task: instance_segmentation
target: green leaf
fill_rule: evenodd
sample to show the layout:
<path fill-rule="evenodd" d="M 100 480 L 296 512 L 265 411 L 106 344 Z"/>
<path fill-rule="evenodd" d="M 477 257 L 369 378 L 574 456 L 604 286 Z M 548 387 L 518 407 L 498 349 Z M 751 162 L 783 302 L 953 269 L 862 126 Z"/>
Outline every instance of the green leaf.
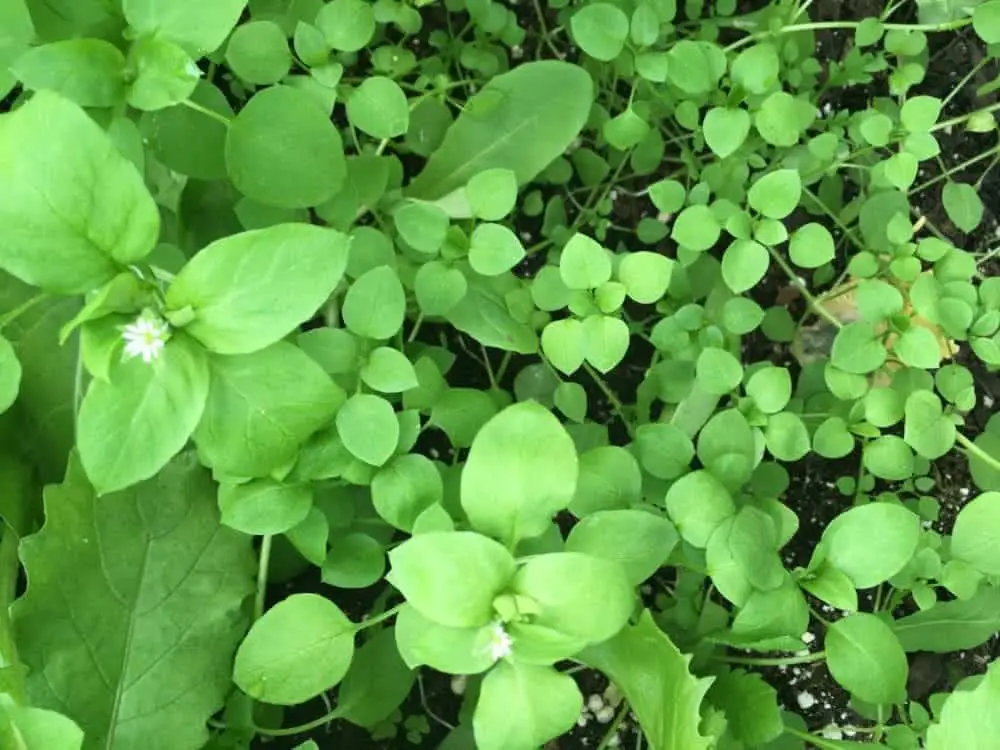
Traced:
<path fill-rule="evenodd" d="M 584 645 L 599 643 L 612 637 L 626 624 L 635 604 L 635 593 L 620 562 L 580 553 L 568 552 L 534 555 L 518 569 L 512 581 L 511 592 L 529 599 L 538 610 L 530 623 L 533 627 L 550 630 Z M 572 654 L 580 649 L 574 648 Z"/>
<path fill-rule="evenodd" d="M 834 366 L 848 373 L 863 375 L 876 370 L 884 364 L 887 355 L 878 332 L 870 323 L 857 322 L 847 324 L 836 333 L 831 352 L 831 361 Z"/>
<path fill-rule="evenodd" d="M 491 168 L 505 168 L 515 172 L 519 186 L 528 183 L 567 148 L 586 122 L 593 100 L 593 86 L 590 76 L 582 68 L 560 61 L 537 61 L 519 65 L 514 70 L 494 77 L 467 102 L 461 115 L 448 130 L 441 145 L 431 156 L 423 170 L 409 185 L 407 192 L 411 197 L 429 200 L 438 199 L 465 185 L 476 174 Z"/>
<path fill-rule="evenodd" d="M 221 0 L 207 4 L 199 0 L 180 0 L 166 4 L 156 0 L 123 0 L 122 6 L 126 21 L 141 36 L 157 36 L 180 45 L 199 57 L 215 50 L 220 46 L 235 26 L 247 4 L 246 0 Z"/>
<path fill-rule="evenodd" d="M 403 323 L 406 303 L 404 290 L 395 270 L 388 266 L 381 266 L 368 271 L 352 283 L 343 302 L 342 315 L 347 328 L 356 335 L 379 340 L 391 338 L 399 331 Z"/>
<path fill-rule="evenodd" d="M 660 212 L 670 214 L 675 213 L 683 207 L 686 196 L 686 190 L 682 184 L 674 180 L 666 179 L 655 182 L 648 189 L 650 199 Z"/>
<path fill-rule="evenodd" d="M 808 430 L 800 417 L 792 412 L 780 412 L 771 416 L 768 421 L 764 436 L 767 448 L 775 458 L 784 461 L 796 461 L 804 457 L 810 449 L 810 442 Z"/>
<path fill-rule="evenodd" d="M 1000 694 L 1000 661 L 991 664 L 982 680 L 972 690 L 957 690 L 946 699 L 940 713 L 940 721 L 927 729 L 926 750 L 950 750 L 954 748 L 987 748 L 1000 733 L 1000 718 L 995 710 Z M 979 7 L 974 18 L 980 16 L 978 11 L 995 5 L 988 33 L 994 41 L 1000 41 L 1000 3 L 992 2 Z M 977 33 L 983 36 L 984 32 L 977 28 Z"/>
<path fill-rule="evenodd" d="M 389 553 L 391 569 L 386 578 L 420 614 L 436 623 L 454 628 L 481 627 L 494 620 L 493 601 L 508 585 L 515 572 L 515 560 L 501 544 L 480 534 L 469 531 L 431 532 L 411 537 Z"/>
<path fill-rule="evenodd" d="M 754 401 L 755 406 L 766 414 L 775 414 L 783 409 L 789 402 L 792 392 L 792 385 L 791 376 L 787 368 L 774 366 L 766 366 L 754 371 L 746 385 L 746 392 Z"/>
<path fill-rule="evenodd" d="M 573 678 L 550 667 L 508 662 L 502 662 L 489 672 L 483 681 L 472 719 L 476 747 L 482 750 L 517 750 L 530 747 L 539 747 L 567 732 L 574 727 L 583 707 L 583 698 Z M 517 721 L 511 721 L 511 716 L 519 716 Z"/>
<path fill-rule="evenodd" d="M 349 238 L 335 230 L 304 224 L 281 224 L 265 229 L 249 231 L 223 238 L 207 246 L 186 264 L 169 287 L 166 297 L 168 309 L 176 311 L 192 308 L 195 318 L 184 330 L 214 352 L 221 354 L 245 354 L 260 350 L 282 339 L 313 314 L 327 299 L 342 278 L 347 263 Z"/>
<path fill-rule="evenodd" d="M 72 39 L 34 47 L 17 58 L 10 67 L 10 71 L 20 80 L 26 89 L 36 91 L 48 89 L 65 97 L 83 107 L 111 107 L 124 101 L 125 87 L 125 57 L 117 47 L 102 39 Z"/>
<path fill-rule="evenodd" d="M 85 734 L 73 720 L 57 712 L 17 705 L 5 701 L 0 708 L 0 740 L 10 744 L 4 745 L 21 750 L 82 750 Z"/>
<path fill-rule="evenodd" d="M 565 246 L 560 257 L 559 268 L 563 282 L 570 290 L 587 290 L 596 288 L 611 278 L 612 266 L 610 253 L 598 243 L 586 235 L 575 233 Z"/>
<path fill-rule="evenodd" d="M 320 8 L 315 20 L 316 25 L 323 33 L 329 46 L 335 50 L 346 52 L 356 52 L 366 46 L 372 38 L 376 29 L 375 13 L 372 5 L 362 0 L 332 0 Z"/>
<path fill-rule="evenodd" d="M 393 407 L 387 400 L 375 395 L 359 393 L 349 398 L 336 414 L 336 424 L 338 433 L 346 448 L 357 458 L 372 466 L 383 466 L 394 453 L 399 439 L 399 424 Z"/>
<path fill-rule="evenodd" d="M 470 388 L 449 388 L 433 403 L 429 424 L 444 430 L 453 447 L 470 447 L 479 430 L 499 411 L 496 403 L 487 392 Z"/>
<path fill-rule="evenodd" d="M 815 451 L 825 458 L 841 458 L 848 455 L 854 450 L 855 442 L 853 435 L 849 432 L 845 421 L 839 417 L 830 417 L 820 424 L 813 436 L 813 446 Z"/>
<path fill-rule="evenodd" d="M 696 399 L 693 409 L 703 408 L 707 410 L 702 419 L 707 421 L 698 435 L 697 454 L 704 467 L 708 470 L 732 492 L 736 492 L 750 477 L 755 466 L 759 461 L 757 440 L 744 414 L 733 408 L 711 413 L 717 408 L 719 397 L 714 395 L 705 400 L 700 385 L 696 382 L 691 397 Z M 677 413 L 681 413 L 689 401 L 685 400 L 680 406 Z"/>
<path fill-rule="evenodd" d="M 877 477 L 893 481 L 904 481 L 912 476 L 914 469 L 914 455 L 904 439 L 893 435 L 883 435 L 865 446 L 863 454 L 863 463 L 866 469 Z"/>
<path fill-rule="evenodd" d="M 606 315 L 590 315 L 583 321 L 586 355 L 586 361 L 601 373 L 606 374 L 616 367 L 625 358 L 630 342 L 630 333 L 627 324 L 619 318 Z"/>
<path fill-rule="evenodd" d="M 220 484 L 218 500 L 222 524 L 248 535 L 272 535 L 288 532 L 306 519 L 313 504 L 313 494 L 308 484 L 285 485 L 266 478 L 239 485 Z"/>
<path fill-rule="evenodd" d="M 717 218 L 709 207 L 702 205 L 694 205 L 686 208 L 675 218 L 671 232 L 671 238 L 683 248 L 697 252 L 708 250 L 717 242 L 721 233 L 721 227 Z"/>
<path fill-rule="evenodd" d="M 0 95 L 6 96 L 16 84 L 16 78 L 7 68 L 37 40 L 31 14 L 25 0 L 14 0 L 0 6 L 0 28 L 5 29 L 0 39 Z"/>
<path fill-rule="evenodd" d="M 761 104 L 754 118 L 756 128 L 765 141 L 777 147 L 790 147 L 798 143 L 801 134 L 812 122 L 815 116 L 815 105 L 809 102 L 802 101 L 783 91 L 777 91 L 766 98 Z"/>
<path fill-rule="evenodd" d="M 728 723 L 728 729 L 734 737 L 750 746 L 759 746 L 776 739 L 785 731 L 776 690 L 765 682 L 761 675 L 740 670 L 732 670 L 718 677 L 712 685 L 706 697 L 712 706 L 722 709 Z"/>
<path fill-rule="evenodd" d="M 553 394 L 554 405 L 559 410 L 573 421 L 582 423 L 585 419 L 587 412 L 587 392 L 580 384 L 571 382 L 560 383 Z"/>
<path fill-rule="evenodd" d="M 279 85 L 264 89 L 255 94 L 230 124 L 226 140 L 225 159 L 229 178 L 242 194 L 264 204 L 285 208 L 306 208 L 321 204 L 333 197 L 343 186 L 347 172 L 341 137 L 327 115 L 307 93 L 299 89 Z"/>
<path fill-rule="evenodd" d="M 18 395 L 20 388 L 22 373 L 22 369 L 13 345 L 4 337 L 0 334 L 0 413 L 6 412 L 12 406 Z"/>
<path fill-rule="evenodd" d="M 416 674 L 402 660 L 396 645 L 395 630 L 390 627 L 377 632 L 355 652 L 351 665 L 338 690 L 337 712 L 339 717 L 361 727 L 373 728 L 390 717 L 408 695 L 416 679 Z"/>
<path fill-rule="evenodd" d="M 583 453 L 579 458 L 579 475 L 575 495 L 568 509 L 578 518 L 603 510 L 625 509 L 640 499 L 642 476 L 637 460 L 626 449 L 616 446 L 601 446 Z"/>
<path fill-rule="evenodd" d="M 919 455 L 931 460 L 939 458 L 947 453 L 955 444 L 956 428 L 954 422 L 945 415 L 939 398 L 932 391 L 915 391 L 906 400 L 905 413 L 904 439 Z"/>
<path fill-rule="evenodd" d="M 385 572 L 386 560 L 382 543 L 367 534 L 355 532 L 341 535 L 333 539 L 331 547 L 322 566 L 321 579 L 326 584 L 340 588 L 355 589 L 368 588 L 380 580 Z"/>
<path fill-rule="evenodd" d="M 941 362 L 941 345 L 934 333 L 927 327 L 920 325 L 911 325 L 899 338 L 893 345 L 893 351 L 903 363 L 911 367 L 923 369 L 933 369 L 939 367 Z"/>
<path fill-rule="evenodd" d="M 546 530 L 554 514 L 568 506 L 576 490 L 578 467 L 576 449 L 569 435 L 551 412 L 534 401 L 527 401 L 508 407 L 492 418 L 476 433 L 461 478 L 461 502 L 470 522 L 477 531 L 496 537 L 513 546 L 518 540 L 537 536 Z"/>
<path fill-rule="evenodd" d="M 444 493 L 443 482 L 439 471 L 431 460 L 419 454 L 408 454 L 397 457 L 375 474 L 371 484 L 372 501 L 376 511 L 382 519 L 394 527 L 410 533 L 418 517 L 428 508 L 442 501 Z"/>
<path fill-rule="evenodd" d="M 1000 2 L 995 0 L 990 1 L 976 7 L 973 13 L 973 27 L 977 35 L 988 44 L 994 44 L 1000 42 Z"/>
<path fill-rule="evenodd" d="M 226 49 L 225 60 L 232 72 L 248 83 L 259 85 L 269 85 L 278 83 L 288 74 L 292 63 L 292 56 L 285 33 L 277 23 L 270 21 L 253 21 L 238 26 L 230 37 Z"/>
<path fill-rule="evenodd" d="M 848 510 L 837 516 L 823 532 L 822 539 L 826 547 L 826 562 L 847 575 L 858 589 L 871 588 L 891 578 L 903 569 L 915 553 L 920 540 L 921 528 L 919 516 L 900 505 L 881 502 L 872 502 Z M 879 539 L 879 544 L 872 544 L 872 539 Z"/>
<path fill-rule="evenodd" d="M 586 355 L 586 336 L 583 323 L 573 318 L 566 318 L 548 323 L 542 332 L 541 341 L 542 351 L 554 368 L 567 375 L 571 375 L 582 366 Z"/>
<path fill-rule="evenodd" d="M 307 438 L 331 420 L 336 410 L 345 400 L 344 394 L 312 359 L 298 348 L 286 342 L 279 342 L 267 348 L 249 355 L 214 357 L 210 358 L 211 384 L 205 410 L 194 436 L 201 460 L 216 471 L 233 476 L 246 477 L 263 477 L 292 461 Z"/>
<path fill-rule="evenodd" d="M 747 111 L 741 108 L 713 107 L 705 116 L 702 126 L 706 143 L 710 148 L 721 160 L 737 151 L 743 144 L 749 134 L 751 123 L 751 118 Z"/>
<path fill-rule="evenodd" d="M 432 255 L 437 254 L 446 240 L 450 219 L 447 213 L 437 205 L 420 201 L 408 201 L 402 202 L 394 208 L 392 215 L 394 224 L 402 239 L 411 247 L 421 253 Z"/>
<path fill-rule="evenodd" d="M 147 364 L 137 357 L 114 365 L 110 381 L 92 380 L 81 404 L 78 422 L 77 442 L 83 467 L 99 495 L 125 488 L 154 475 L 184 447 L 202 416 L 209 390 L 209 371 L 204 352 L 187 340 L 175 336 L 164 348 L 160 357 Z"/>
<path fill-rule="evenodd" d="M 619 114 L 603 123 L 602 132 L 605 139 L 612 147 L 621 151 L 626 151 L 635 147 L 641 143 L 652 130 L 648 122 L 630 107 Z"/>
<path fill-rule="evenodd" d="M 32 285 L 60 294 L 82 294 L 101 285 L 117 274 L 119 266 L 139 261 L 153 249 L 160 232 L 159 212 L 135 168 L 93 120 L 75 104 L 52 92 L 42 91 L 5 118 L 0 135 L 0 180 L 6 187 L 0 194 L 0 221 L 5 227 L 0 262 L 4 270 Z"/>
<path fill-rule="evenodd" d="M 865 115 L 859 126 L 860 131 L 862 135 L 868 143 L 874 146 L 883 147 L 889 143 L 894 125 L 893 120 L 884 113 L 868 110 Z"/>
<path fill-rule="evenodd" d="M 645 251 L 628 252 L 622 259 L 617 268 L 617 277 L 625 286 L 628 297 L 641 304 L 655 304 L 663 297 L 670 283 L 674 262 L 659 253 Z"/>
<path fill-rule="evenodd" d="M 872 704 L 891 704 L 905 700 L 908 665 L 903 649 L 889 625 L 873 614 L 857 613 L 836 621 L 828 627 L 825 642 L 828 669 L 837 682 L 859 699 Z"/>
<path fill-rule="evenodd" d="M 722 261 L 722 277 L 731 290 L 736 294 L 740 294 L 753 288 L 763 279 L 768 270 L 770 262 L 770 256 L 766 248 L 753 240 L 743 240 L 737 239 L 732 242 L 725 252 Z"/>
<path fill-rule="evenodd" d="M 399 393 L 419 386 L 419 381 L 414 367 L 403 353 L 390 347 L 378 347 L 369 354 L 367 362 L 362 367 L 359 374 L 363 382 L 371 388 L 384 393 Z"/>
<path fill-rule="evenodd" d="M 829 231 L 822 225 L 817 223 L 808 223 L 799 228 L 792 234 L 789 245 L 789 255 L 793 263 L 799 267 L 811 269 L 819 267 L 833 260 L 835 256 L 835 247 L 833 238 Z"/>
<path fill-rule="evenodd" d="M 755 181 L 748 191 L 747 197 L 750 207 L 769 218 L 776 219 L 783 219 L 790 215 L 798 205 L 801 198 L 802 190 L 801 179 L 798 171 L 790 169 L 781 169 L 769 173 Z"/>
<path fill-rule="evenodd" d="M 921 95 L 908 98 L 903 104 L 900 114 L 901 122 L 904 128 L 911 133 L 918 132 L 929 132 L 936 123 L 942 109 L 942 101 L 936 97 Z"/>
<path fill-rule="evenodd" d="M 127 99 L 130 106 L 141 110 L 152 111 L 167 108 L 188 99 L 198 85 L 201 73 L 193 61 L 181 47 L 160 39 L 149 38 L 139 40 L 131 46 L 129 60 L 130 69 L 134 70 L 130 84 Z"/>
<path fill-rule="evenodd" d="M 634 586 L 641 584 L 666 563 L 679 540 L 676 530 L 667 519 L 644 510 L 601 510 L 588 516 L 574 526 L 566 542 L 565 551 L 577 552 L 618 562 L 622 565 L 630 584 Z"/>
<path fill-rule="evenodd" d="M 432 261 L 421 266 L 414 279 L 414 292 L 421 311 L 426 315 L 444 315 L 454 308 L 468 292 L 468 283 L 461 271 L 449 267 L 441 261 Z"/>
<path fill-rule="evenodd" d="M 218 180 L 226 177 L 224 152 L 227 129 L 225 124 L 185 106 L 177 106 L 157 111 L 140 121 L 143 137 L 149 140 L 148 148 L 167 167 L 182 174 L 205 180 Z M 228 119 L 233 116 L 233 111 L 221 91 L 210 83 L 202 81 L 190 96 L 191 101 L 219 114 Z"/>
<path fill-rule="evenodd" d="M 713 347 L 703 349 L 697 360 L 696 367 L 697 376 L 700 386 L 710 393 L 721 396 L 728 394 L 740 384 L 743 376 L 743 369 L 738 359 L 726 350 Z"/>
<path fill-rule="evenodd" d="M 358 88 L 353 91 L 347 101 L 347 115 L 352 125 L 371 136 L 382 139 L 389 139 L 404 135 L 409 127 L 409 108 L 406 96 L 398 84 L 391 79 L 383 76 L 370 76 L 365 79 Z"/>
<path fill-rule="evenodd" d="M 505 168 L 494 168 L 485 170 L 475 175 L 469 180 L 466 190 L 468 200 L 474 216 L 487 221 L 498 221 L 506 217 L 514 209 L 517 198 L 517 176 L 512 170 Z"/>
<path fill-rule="evenodd" d="M 239 647 L 233 667 L 233 682 L 250 697 L 269 704 L 289 706 L 303 703 L 336 685 L 345 675 L 353 657 L 355 626 L 331 600 L 315 594 L 293 594 L 268 610 L 255 622 Z"/>
<path fill-rule="evenodd" d="M 956 650 L 977 648 L 993 637 L 1000 628 L 1000 592 L 995 588 L 983 586 L 971 599 L 940 602 L 928 609 L 893 620 L 892 628 L 906 652 L 922 651 L 941 653 L 950 653 Z"/>
<path fill-rule="evenodd" d="M 396 644 L 400 655 L 406 665 L 413 669 L 426 664 L 443 673 L 472 675 L 484 672 L 494 664 L 490 647 L 494 632 L 493 623 L 479 627 L 448 627 L 425 617 L 410 604 L 404 604 L 395 619 Z"/>
<path fill-rule="evenodd" d="M 665 502 L 668 513 L 682 536 L 689 544 L 701 548 L 706 547 L 712 534 L 721 523 L 735 514 L 735 506 L 731 495 L 722 483 L 706 470 L 696 470 L 684 476 L 671 485 L 667 492 Z"/>
<path fill-rule="evenodd" d="M 953 528 L 951 542 L 951 553 L 954 558 L 965 561 L 978 570 L 988 575 L 1000 575 L 1000 492 L 986 492 L 966 504 L 959 513 Z"/>
<path fill-rule="evenodd" d="M 773 44 L 769 43 L 761 43 L 748 48 L 741 52 L 732 63 L 731 76 L 733 83 L 739 86 L 751 94 L 765 94 L 778 80 L 780 65 L 778 53 Z"/>
<path fill-rule="evenodd" d="M 687 471 L 694 454 L 694 447 L 688 435 L 674 424 L 652 423 L 638 426 L 635 431 L 635 448 L 642 466 L 650 475 L 663 479 L 675 479 Z"/>
<path fill-rule="evenodd" d="M 607 675 L 619 688 L 635 713 L 651 748 L 683 748 L 687 750 L 708 750 L 714 742 L 700 734 L 701 705 L 712 680 L 693 676 L 689 670 L 691 657 L 683 654 L 656 625 L 649 611 L 645 609 L 636 625 L 628 626 L 611 640 L 589 648 L 576 658 Z"/>
<path fill-rule="evenodd" d="M 973 185 L 949 181 L 945 184 L 942 194 L 942 202 L 948 217 L 955 226 L 962 231 L 968 233 L 976 229 L 982 220 L 984 208 L 976 189 Z"/>
<path fill-rule="evenodd" d="M 497 276 L 511 270 L 525 257 L 525 249 L 515 233 L 504 225 L 492 223 L 481 223 L 473 231 L 470 239 L 469 256 L 469 265 L 478 273 L 485 276 Z"/>
<path fill-rule="evenodd" d="M 28 591 L 11 609 L 20 657 L 28 668 L 27 689 L 31 705 L 65 712 L 85 731 L 91 747 L 155 746 L 167 742 L 172 750 L 200 750 L 210 738 L 206 721 L 220 709 L 231 688 L 230 671 L 232 656 L 245 625 L 242 603 L 252 591 L 252 560 L 249 539 L 219 526 L 214 484 L 190 453 L 169 464 L 157 478 L 125 491 L 97 498 L 73 457 L 64 484 L 49 486 L 45 494 L 45 524 L 40 532 L 22 540 L 21 553 L 29 584 Z"/>
<path fill-rule="evenodd" d="M 622 10 L 611 4 L 600 2 L 594 2 L 586 5 L 576 12 L 570 19 L 570 26 L 574 39 L 583 51 L 595 59 L 606 62 L 614 59 L 620 54 L 629 35 L 629 19 Z"/>

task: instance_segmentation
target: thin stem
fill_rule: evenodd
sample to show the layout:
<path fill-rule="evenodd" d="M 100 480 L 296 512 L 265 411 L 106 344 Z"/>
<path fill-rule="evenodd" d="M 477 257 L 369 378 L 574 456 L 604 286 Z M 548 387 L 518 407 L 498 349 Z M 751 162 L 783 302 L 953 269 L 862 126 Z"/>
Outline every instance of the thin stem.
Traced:
<path fill-rule="evenodd" d="M 262 727 L 255 725 L 253 727 L 254 732 L 261 735 L 271 737 L 276 737 L 291 736 L 313 730 L 339 718 L 341 713 L 339 708 L 335 707 L 332 710 L 318 718 L 297 726 L 282 728 L 272 728 Z"/>
<path fill-rule="evenodd" d="M 1000 151 L 1000 143 L 998 145 L 984 151 L 949 169 L 944 170 L 930 179 L 908 191 L 908 195 L 914 195 L 944 180 L 949 179 L 951 175 L 961 171 L 983 160 L 997 155 Z"/>
<path fill-rule="evenodd" d="M 845 29 L 856 29 L 861 22 L 855 21 L 828 21 L 786 25 L 779 29 L 753 33 L 742 39 L 726 47 L 726 51 L 734 50 L 758 40 L 785 34 L 811 31 Z M 953 31 L 972 24 L 972 18 L 965 18 L 954 21 L 937 24 L 922 24 L 888 23 L 883 24 L 884 30 L 938 32 Z M 717 18 L 716 22 L 720 25 L 738 28 L 746 23 L 738 19 L 728 23 L 720 23 Z"/>
<path fill-rule="evenodd" d="M 956 432 L 956 441 L 965 449 L 966 453 L 974 455 L 978 458 L 986 463 L 995 470 L 1000 471 L 1000 461 L 989 454 L 977 446 L 970 440 L 960 432 Z"/>
<path fill-rule="evenodd" d="M 230 119 L 223 115 L 208 108 L 198 104 L 188 99 L 182 101 L 179 103 L 193 110 L 201 113 L 222 124 L 228 128 L 230 124 Z"/>
<path fill-rule="evenodd" d="M 259 563 L 257 581 L 257 587 L 254 608 L 254 621 L 259 620 L 264 611 L 268 572 L 273 536 L 271 535 L 263 535 L 259 556 Z"/>
<path fill-rule="evenodd" d="M 605 396 L 610 403 L 613 409 L 623 424 L 630 437 L 634 437 L 634 429 L 626 417 L 623 403 L 621 401 L 600 376 L 586 361 L 583 365 L 585 370 Z"/>
<path fill-rule="evenodd" d="M 765 657 L 761 658 L 749 657 L 740 657 L 718 656 L 713 657 L 713 660 L 731 664 L 755 666 L 774 666 L 793 665 L 810 663 L 824 660 L 826 658 L 825 651 L 819 651 L 808 655 L 788 657 Z"/>
<path fill-rule="evenodd" d="M 767 247 L 768 251 L 777 264 L 781 267 L 792 283 L 799 291 L 807 301 L 814 313 L 833 325 L 837 328 L 843 328 L 843 323 L 834 316 L 827 308 L 823 306 L 809 290 L 800 280 L 798 276 L 779 253 L 771 247 Z"/>
<path fill-rule="evenodd" d="M 17 307 L 0 316 L 0 329 L 4 328 L 13 322 L 26 312 L 43 300 L 47 299 L 49 295 L 45 293 L 40 293 L 30 298 Z"/>
<path fill-rule="evenodd" d="M 404 605 L 400 604 L 374 617 L 363 620 L 354 627 L 356 632 L 376 625 L 396 615 Z"/>
<path fill-rule="evenodd" d="M 964 90 L 965 85 L 984 67 L 991 58 L 987 56 L 984 56 L 960 81 L 955 84 L 950 92 L 941 102 L 941 111 L 945 108 L 960 91 Z"/>
<path fill-rule="evenodd" d="M 1000 103 L 996 103 L 986 107 L 940 122 L 933 126 L 929 132 L 933 133 L 942 130 L 959 125 L 980 114 L 988 113 L 996 111 L 1000 108 Z"/>

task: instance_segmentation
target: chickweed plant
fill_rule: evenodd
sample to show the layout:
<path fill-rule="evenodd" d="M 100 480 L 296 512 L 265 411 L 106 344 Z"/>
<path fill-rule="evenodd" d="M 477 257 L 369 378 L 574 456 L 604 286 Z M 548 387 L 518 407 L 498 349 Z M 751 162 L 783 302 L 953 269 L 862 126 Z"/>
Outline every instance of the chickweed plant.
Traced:
<path fill-rule="evenodd" d="M 816 21 L 813 0 L 5 0 L 0 10 L 0 380 L 0 746 L 6 750 L 240 750 L 278 741 L 323 750 L 339 723 L 376 731 L 435 680 L 464 679 L 462 706 L 424 707 L 452 729 L 443 747 L 526 750 L 569 740 L 584 707 L 580 676 L 598 674 L 619 695 L 604 748 L 621 722 L 638 722 L 638 745 L 656 750 L 1000 748 L 1000 666 L 994 662 L 920 701 L 908 694 L 910 655 L 979 649 L 1000 630 L 1000 419 L 985 421 L 979 376 L 1000 368 L 1000 284 L 992 252 L 973 241 L 985 215 L 979 190 L 1000 156 L 992 83 L 976 84 L 1000 53 L 1000 0 L 884 0 L 852 20 Z M 847 739 L 832 737 L 781 702 L 775 668 L 819 664 L 842 689 L 858 719 Z M 933 48 L 959 34 L 980 55 L 950 78 L 936 73 Z M 940 465 L 973 483 L 946 515 Z M 790 490 L 808 472 L 831 478 L 826 499 Z M 957 135 L 984 147 L 960 163 L 940 140 Z M 819 526 L 799 527 L 822 500 L 836 508 Z M 398 742 L 421 742 L 430 724 L 406 724 Z"/>

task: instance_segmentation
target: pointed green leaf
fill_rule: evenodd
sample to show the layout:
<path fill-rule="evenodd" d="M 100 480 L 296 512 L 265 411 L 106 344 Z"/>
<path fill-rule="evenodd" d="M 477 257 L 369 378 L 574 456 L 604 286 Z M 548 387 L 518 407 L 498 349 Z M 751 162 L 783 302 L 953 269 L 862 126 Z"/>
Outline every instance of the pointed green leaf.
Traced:
<path fill-rule="evenodd" d="M 359 336 L 374 339 L 389 339 L 401 328 L 405 315 L 405 294 L 397 273 L 388 266 L 381 266 L 368 271 L 353 282 L 344 300 L 342 311 L 344 322 L 348 329 Z"/>
<path fill-rule="evenodd" d="M 99 39 L 88 39 L 84 38 L 61 41 L 34 47 L 16 59 L 9 69 L 29 91 L 51 90 L 73 101 L 82 107 L 111 107 L 123 102 L 125 90 L 125 57 L 119 49 L 109 42 Z"/>
<path fill-rule="evenodd" d="M 306 519 L 313 504 L 313 495 L 309 484 L 282 484 L 270 479 L 261 479 L 242 484 L 221 484 L 219 490 L 218 501 L 222 524 L 248 535 L 272 535 L 288 532 Z"/>
<path fill-rule="evenodd" d="M 372 502 L 379 516 L 394 527 L 412 533 L 414 523 L 426 509 L 442 501 L 444 492 L 443 483 L 439 470 L 431 460 L 419 454 L 408 454 L 397 457 L 373 476 L 371 487 Z"/>
<path fill-rule="evenodd" d="M 583 329 L 587 362 L 601 373 L 606 374 L 622 362 L 628 350 L 630 339 L 628 325 L 620 318 L 598 314 L 589 316 L 583 322 Z"/>
<path fill-rule="evenodd" d="M 871 704 L 886 704 L 897 703 L 905 699 L 908 665 L 904 651 L 892 629 L 881 619 L 868 613 L 856 613 L 835 622 L 828 627 L 825 643 L 828 669 L 839 684 L 858 698 Z"/>
<path fill-rule="evenodd" d="M 948 697 L 941 710 L 939 722 L 927 730 L 927 750 L 952 750 L 956 748 L 968 748 L 972 750 L 987 750 L 1000 734 L 1000 716 L 995 708 L 1000 700 L 1000 662 L 994 661 L 979 684 L 973 690 L 958 690 Z M 996 27 L 994 34 L 994 41 L 1000 41 L 1000 3 L 986 3 L 995 6 Z"/>
<path fill-rule="evenodd" d="M 392 404 L 377 395 L 363 394 L 352 395 L 336 414 L 337 431 L 346 448 L 357 458 L 372 466 L 383 466 L 395 451 L 399 438 L 400 428 Z"/>
<path fill-rule="evenodd" d="M 247 4 L 247 0 L 220 0 L 210 3 L 205 3 L 198 0 L 180 0 L 164 3 L 159 0 L 123 0 L 123 9 L 125 17 L 131 27 L 142 35 L 157 36 L 179 44 L 200 57 L 217 49 L 231 32 Z"/>
<path fill-rule="evenodd" d="M 1000 492 L 985 492 L 969 502 L 961 509 L 954 525 L 951 542 L 951 553 L 955 558 L 966 562 L 987 575 L 1000 575 Z"/>
<path fill-rule="evenodd" d="M 837 516 L 827 527 L 822 537 L 827 547 L 827 563 L 847 574 L 859 589 L 870 588 L 889 579 L 905 567 L 916 550 L 921 534 L 920 517 L 900 505 L 881 502 L 872 502 L 848 510 Z M 877 546 L 871 543 L 871 539 L 879 539 Z"/>

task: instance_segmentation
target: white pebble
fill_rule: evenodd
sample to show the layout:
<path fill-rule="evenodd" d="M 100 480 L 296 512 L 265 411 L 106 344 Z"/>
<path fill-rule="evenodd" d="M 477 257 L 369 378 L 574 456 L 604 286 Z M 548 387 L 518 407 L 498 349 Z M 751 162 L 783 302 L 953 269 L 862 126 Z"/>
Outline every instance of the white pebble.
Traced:
<path fill-rule="evenodd" d="M 464 695 L 467 684 L 467 676 L 463 675 L 454 675 L 451 680 L 451 690 L 456 695 Z"/>
<path fill-rule="evenodd" d="M 816 704 L 816 699 L 811 693 L 804 691 L 797 694 L 796 698 L 798 704 L 801 709 L 806 710 L 810 708 Z"/>
<path fill-rule="evenodd" d="M 587 703 L 587 708 L 595 714 L 604 707 L 604 701 L 601 695 L 597 694 L 593 694 L 589 696 Z"/>

